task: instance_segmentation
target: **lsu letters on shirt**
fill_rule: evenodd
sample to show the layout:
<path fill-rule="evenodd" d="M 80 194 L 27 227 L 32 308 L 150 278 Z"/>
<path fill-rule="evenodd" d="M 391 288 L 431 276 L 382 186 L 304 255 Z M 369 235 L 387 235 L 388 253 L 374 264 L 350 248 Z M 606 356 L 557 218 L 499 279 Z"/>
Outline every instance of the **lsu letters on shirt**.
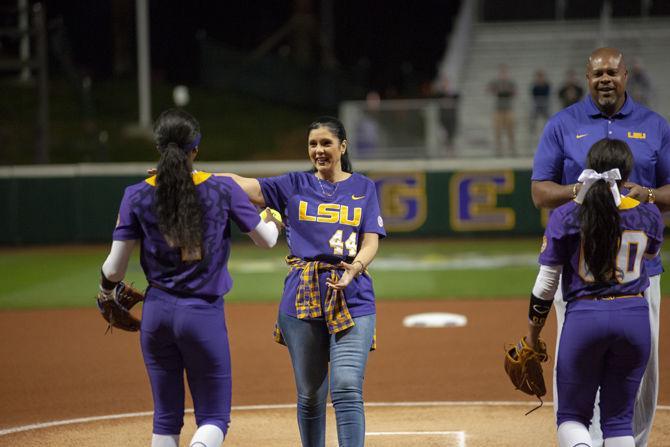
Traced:
<path fill-rule="evenodd" d="M 317 260 L 335 264 L 343 260 L 349 262 L 356 256 L 360 247 L 360 236 L 364 233 L 377 233 L 381 237 L 386 236 L 374 182 L 361 174 L 354 173 L 347 179 L 334 184 L 317 178 L 313 172 L 294 172 L 280 176 L 259 179 L 266 205 L 280 211 L 286 225 L 286 233 L 290 255 L 306 260 Z M 374 293 L 370 277 L 366 274 L 355 278 L 345 290 L 345 297 L 352 317 L 375 314 Z M 295 317 L 295 299 L 299 276 L 299 271 L 291 271 L 286 278 L 280 311 Z M 326 291 L 325 279 L 329 276 L 329 272 L 322 272 L 319 280 L 322 302 Z"/>

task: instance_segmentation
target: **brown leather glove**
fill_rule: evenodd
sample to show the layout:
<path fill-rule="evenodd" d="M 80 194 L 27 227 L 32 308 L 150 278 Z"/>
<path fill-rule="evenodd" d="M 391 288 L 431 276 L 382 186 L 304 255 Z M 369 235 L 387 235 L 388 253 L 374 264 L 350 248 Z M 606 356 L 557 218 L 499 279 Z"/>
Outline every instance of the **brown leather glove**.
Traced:
<path fill-rule="evenodd" d="M 98 307 L 103 317 L 108 323 L 107 331 L 114 327 L 127 331 L 139 331 L 141 321 L 130 313 L 130 309 L 139 302 L 144 300 L 144 294 L 130 285 L 120 282 L 111 292 L 106 293 L 101 289 L 96 298 Z"/>
<path fill-rule="evenodd" d="M 515 388 L 527 394 L 540 398 L 546 394 L 546 390 L 541 363 L 548 361 L 547 349 L 545 342 L 539 339 L 537 349 L 535 350 L 531 348 L 523 337 L 517 344 L 507 349 L 504 364 L 505 370 Z"/>

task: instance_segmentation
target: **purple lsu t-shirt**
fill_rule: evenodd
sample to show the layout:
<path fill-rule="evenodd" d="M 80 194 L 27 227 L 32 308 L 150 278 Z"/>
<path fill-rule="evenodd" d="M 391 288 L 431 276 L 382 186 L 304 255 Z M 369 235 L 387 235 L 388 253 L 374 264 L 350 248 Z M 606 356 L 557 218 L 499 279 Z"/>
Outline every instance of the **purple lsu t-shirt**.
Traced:
<path fill-rule="evenodd" d="M 546 125 L 534 157 L 532 176 L 532 181 L 551 181 L 561 184 L 575 184 L 586 165 L 587 154 L 592 145 L 603 138 L 618 139 L 624 141 L 630 146 L 634 159 L 633 169 L 629 177 L 630 181 L 640 185 L 655 188 L 670 184 L 670 126 L 665 118 L 627 97 L 620 111 L 612 117 L 604 117 L 589 95 L 585 99 L 556 113 Z M 647 261 L 647 267 L 650 275 L 657 275 L 663 271 L 660 257 Z"/>
<path fill-rule="evenodd" d="M 213 176 L 207 173 L 195 172 L 193 178 L 203 211 L 203 236 L 202 259 L 195 262 L 182 262 L 181 249 L 170 247 L 158 228 L 157 218 L 154 210 L 155 196 L 155 176 L 126 188 L 121 204 L 117 224 L 113 234 L 113 240 L 141 240 L 141 250 L 140 259 L 143 270 L 149 284 L 178 294 L 195 297 L 214 298 L 222 296 L 232 288 L 232 279 L 227 269 L 227 263 L 230 252 L 230 219 L 234 220 L 242 232 L 250 232 L 259 224 L 260 218 L 257 210 L 240 187 L 231 178 Z"/>
<path fill-rule="evenodd" d="M 347 179 L 334 184 L 317 178 L 313 172 L 294 172 L 276 177 L 259 179 L 266 205 L 281 212 L 286 226 L 286 235 L 291 255 L 306 260 L 318 260 L 334 264 L 344 260 L 351 262 L 360 248 L 360 234 L 375 233 L 382 237 L 386 236 L 374 182 L 362 175 L 354 173 Z M 355 278 L 343 291 L 351 316 L 361 316 L 375 313 L 374 289 L 369 275 L 362 275 Z M 301 273 L 295 269 L 287 275 L 279 311 L 296 316 L 295 299 Z M 330 272 L 321 272 L 319 279 L 322 304 L 327 290 L 325 279 L 330 276 Z"/>
<path fill-rule="evenodd" d="M 539 263 L 548 266 L 563 266 L 562 277 L 562 288 L 564 300 L 568 302 L 580 297 L 589 296 L 634 295 L 643 292 L 649 285 L 647 268 L 643 254 L 656 255 L 660 249 L 663 238 L 663 222 L 659 210 L 655 205 L 643 203 L 624 197 L 620 209 L 620 223 L 622 231 L 621 247 L 617 257 L 617 267 L 623 274 L 623 278 L 617 281 L 602 283 L 595 282 L 586 265 L 582 252 L 579 212 L 580 205 L 573 201 L 569 202 L 554 210 L 549 219 L 543 240 Z"/>

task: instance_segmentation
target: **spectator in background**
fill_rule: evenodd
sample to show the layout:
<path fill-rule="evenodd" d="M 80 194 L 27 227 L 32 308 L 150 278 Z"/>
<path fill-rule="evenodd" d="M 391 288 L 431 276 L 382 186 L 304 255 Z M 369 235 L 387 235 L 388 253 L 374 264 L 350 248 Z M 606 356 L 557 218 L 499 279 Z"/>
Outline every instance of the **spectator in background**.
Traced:
<path fill-rule="evenodd" d="M 440 121 L 445 133 L 444 139 L 446 152 L 448 155 L 452 155 L 454 150 L 454 140 L 457 133 L 457 110 L 459 94 L 453 87 L 445 74 L 437 83 L 434 96 L 440 100 Z"/>
<path fill-rule="evenodd" d="M 531 86 L 531 92 L 533 104 L 530 116 L 530 130 L 531 134 L 535 134 L 537 118 L 541 116 L 543 119 L 543 125 L 549 119 L 550 113 L 549 107 L 551 86 L 547 79 L 544 70 L 536 70 L 533 82 Z"/>
<path fill-rule="evenodd" d="M 356 149 L 361 158 L 371 158 L 379 147 L 380 139 L 380 125 L 378 121 L 378 117 L 381 101 L 380 94 L 376 91 L 372 90 L 366 94 L 366 106 L 363 111 L 356 130 Z"/>
<path fill-rule="evenodd" d="M 577 78 L 575 70 L 570 69 L 566 73 L 566 78 L 558 92 L 558 96 L 561 102 L 562 108 L 565 108 L 581 100 L 584 94 L 584 90 Z"/>
<path fill-rule="evenodd" d="M 643 105 L 648 107 L 650 102 L 652 89 L 650 77 L 641 64 L 640 59 L 635 59 L 630 70 L 627 85 L 627 92 L 632 96 L 633 100 Z"/>
<path fill-rule="evenodd" d="M 516 83 L 510 79 L 507 65 L 502 63 L 499 67 L 498 77 L 488 84 L 488 92 L 495 96 L 495 107 L 493 119 L 493 123 L 495 136 L 495 148 L 497 155 L 502 155 L 503 150 L 502 139 L 503 132 L 507 134 L 508 144 L 508 151 L 515 154 L 514 129 L 515 125 L 514 121 L 513 106 L 513 100 L 516 94 Z"/>

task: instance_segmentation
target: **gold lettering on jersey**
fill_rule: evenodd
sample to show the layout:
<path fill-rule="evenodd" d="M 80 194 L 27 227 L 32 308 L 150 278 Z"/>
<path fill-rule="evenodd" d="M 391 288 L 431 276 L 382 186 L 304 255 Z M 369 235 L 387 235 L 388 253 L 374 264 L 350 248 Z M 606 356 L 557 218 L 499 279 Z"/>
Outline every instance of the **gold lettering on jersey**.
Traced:
<path fill-rule="evenodd" d="M 644 132 L 634 132 L 628 131 L 627 133 L 627 137 L 633 139 L 646 139 L 646 133 Z"/>
<path fill-rule="evenodd" d="M 341 210 L 340 219 L 340 223 L 344 225 L 358 226 L 361 220 L 362 208 L 358 207 L 353 208 L 354 216 L 353 214 L 353 219 L 349 220 L 349 209 L 347 205 L 342 205 Z"/>
<path fill-rule="evenodd" d="M 304 201 L 300 201 L 299 206 L 299 220 L 304 221 L 315 221 L 317 220 L 315 216 L 311 216 L 307 214 L 308 203 Z"/>
<path fill-rule="evenodd" d="M 317 213 L 318 215 L 317 222 L 328 223 L 337 223 L 340 219 L 340 205 L 332 203 L 323 203 L 319 204 Z"/>
<path fill-rule="evenodd" d="M 353 226 L 357 226 L 361 223 L 362 208 L 358 207 L 352 208 L 353 216 L 350 216 L 350 210 L 348 206 L 334 203 L 322 203 L 318 205 L 316 215 L 310 215 L 309 210 L 309 203 L 301 200 L 299 203 L 299 220 L 311 222 L 330 223 L 339 223 L 343 225 Z"/>

